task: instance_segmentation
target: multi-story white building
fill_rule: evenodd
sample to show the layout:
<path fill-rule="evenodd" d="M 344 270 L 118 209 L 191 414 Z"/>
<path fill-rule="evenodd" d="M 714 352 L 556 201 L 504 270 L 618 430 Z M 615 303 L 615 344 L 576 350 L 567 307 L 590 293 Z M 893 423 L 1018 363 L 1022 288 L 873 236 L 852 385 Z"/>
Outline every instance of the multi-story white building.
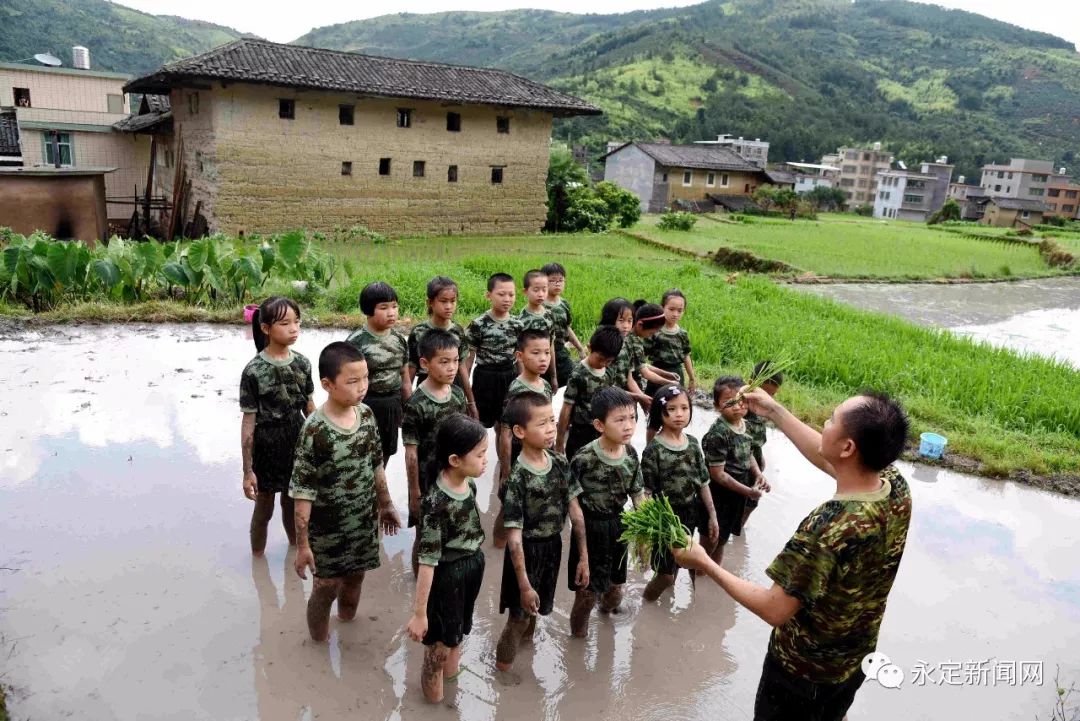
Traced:
<path fill-rule="evenodd" d="M 839 178 L 837 186 L 845 193 L 849 205 L 873 204 L 878 191 L 877 180 L 878 173 L 889 170 L 894 159 L 892 154 L 882 148 L 882 143 L 876 142 L 868 147 L 844 147 L 839 149 L 837 153 L 823 156 L 821 165 L 839 165 L 840 169 Z"/>
<path fill-rule="evenodd" d="M 765 168 L 768 160 L 769 142 L 756 138 L 752 140 L 745 139 L 741 136 L 737 138 L 729 134 L 722 134 L 714 141 L 694 141 L 698 144 L 709 145 L 717 145 L 728 148 L 748 162 L 761 168 Z"/>
<path fill-rule="evenodd" d="M 806 193 L 817 187 L 825 187 L 830 188 L 835 187 L 841 169 L 836 165 L 793 162 L 788 162 L 784 164 L 795 173 L 795 183 L 794 188 L 797 193 Z"/>
<path fill-rule="evenodd" d="M 947 163 L 947 158 L 943 157 L 934 162 L 921 164 L 919 170 L 895 169 L 879 172 L 877 178 L 877 193 L 874 200 L 874 218 L 895 219 L 925 222 L 931 215 L 942 207 L 947 197 L 954 166 Z"/>

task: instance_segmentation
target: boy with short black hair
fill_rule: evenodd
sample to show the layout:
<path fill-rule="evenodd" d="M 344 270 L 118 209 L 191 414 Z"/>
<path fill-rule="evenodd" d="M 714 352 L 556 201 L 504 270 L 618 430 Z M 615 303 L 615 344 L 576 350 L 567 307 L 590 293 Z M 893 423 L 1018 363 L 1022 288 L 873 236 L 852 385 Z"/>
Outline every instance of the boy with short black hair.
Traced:
<path fill-rule="evenodd" d="M 384 466 L 398 449 L 398 431 L 402 421 L 403 407 L 412 393 L 408 375 L 408 339 L 394 327 L 398 318 L 398 298 L 396 292 L 389 284 L 380 281 L 371 283 L 364 287 L 359 298 L 359 305 L 366 318 L 365 325 L 348 336 L 347 341 L 364 353 L 370 376 L 370 384 L 364 403 L 373 411 L 380 435 Z"/>
<path fill-rule="evenodd" d="M 567 384 L 560 414 L 556 448 L 572 459 L 580 448 L 599 437 L 600 431 L 594 424 L 590 406 L 593 396 L 600 389 L 618 384 L 609 368 L 619 354 L 623 343 L 623 336 L 614 326 L 600 326 L 594 331 L 589 343 L 589 353 L 574 369 Z"/>
<path fill-rule="evenodd" d="M 521 330 L 541 330 L 547 335 L 552 358 L 555 356 L 556 349 L 554 341 L 554 318 L 545 304 L 548 294 L 548 284 L 547 275 L 539 270 L 533 269 L 526 272 L 523 278 L 523 288 L 527 303 L 519 315 Z M 545 376 L 552 388 L 559 388 L 555 364 L 551 364 Z"/>
<path fill-rule="evenodd" d="M 550 402 L 554 394 L 553 387 L 543 376 L 553 360 L 547 334 L 540 329 L 525 329 L 518 336 L 515 355 L 518 364 L 521 368 L 521 372 L 512 382 L 506 394 L 506 403 L 499 440 L 500 455 L 508 458 L 509 462 L 504 470 L 500 468 L 500 481 L 504 482 L 522 446 L 512 432 L 507 417 L 512 399 L 521 394 L 531 392 L 543 394 Z"/>
<path fill-rule="evenodd" d="M 500 418 L 503 411 L 507 390 L 518 372 L 514 356 L 518 334 L 521 329 L 521 319 L 510 314 L 517 296 L 513 278 L 505 273 L 495 273 L 488 278 L 486 297 L 490 304 L 490 310 L 473 320 L 465 330 L 470 347 L 467 363 L 471 372 L 473 393 L 479 420 L 487 428 L 495 427 L 497 439 L 501 430 Z M 500 456 L 499 463 L 505 465 L 507 460 Z"/>
<path fill-rule="evenodd" d="M 330 607 L 337 600 L 339 619 L 349 621 L 355 617 L 365 573 L 380 566 L 379 530 L 394 536 L 401 526 L 387 488 L 381 453 L 381 444 L 372 410 L 361 403 L 368 385 L 367 364 L 362 353 L 348 342 L 332 342 L 322 352 L 319 359 L 320 383 L 329 396 L 326 402 L 306 419 L 300 433 L 289 493 L 293 499 L 298 548 L 294 566 L 299 576 L 306 579 L 306 568 L 316 576 L 306 612 L 311 639 L 321 642 L 328 638 Z"/>
<path fill-rule="evenodd" d="M 406 470 L 409 492 L 409 527 L 417 527 L 420 520 L 420 503 L 427 491 L 427 467 L 434 449 L 436 430 L 443 419 L 455 413 L 466 413 L 467 403 L 463 390 L 453 383 L 458 371 L 458 340 L 451 332 L 435 328 L 426 332 L 420 340 L 418 349 L 420 366 L 426 377 L 406 404 L 402 426 L 402 435 L 406 456 Z M 416 573 L 420 531 L 418 527 L 412 550 L 413 568 Z"/>
<path fill-rule="evenodd" d="M 503 511 L 508 540 L 504 560 L 500 598 L 500 612 L 509 611 L 506 625 L 497 645 L 496 666 L 501 672 L 511 669 L 520 642 L 535 629 L 537 615 L 547 616 L 552 611 L 562 553 L 562 532 L 568 514 L 579 550 L 587 548 L 582 511 L 572 492 L 568 462 L 565 457 L 550 450 L 556 431 L 555 418 L 550 399 L 541 393 L 526 391 L 514 397 L 508 404 L 504 418 L 523 447 L 507 482 Z M 588 585 L 588 550 L 581 552 L 576 568 L 572 570 L 576 586 Z"/>
<path fill-rule="evenodd" d="M 759 468 L 763 473 L 765 469 L 765 461 L 763 453 L 763 447 L 767 440 L 766 420 L 748 409 L 745 416 L 745 421 L 748 433 L 750 435 L 752 452 Z M 771 397 L 775 397 L 784 380 L 783 373 L 777 373 L 767 378 L 760 387 Z M 742 522 L 744 529 L 751 514 L 757 507 L 759 501 L 748 498 Z M 771 361 L 765 360 L 756 363 L 752 371 L 752 377 L 757 377 Z"/>
<path fill-rule="evenodd" d="M 551 314 L 553 325 L 552 339 L 554 344 L 554 361 L 558 387 L 565 386 L 574 367 L 574 363 L 566 347 L 567 342 L 574 346 L 580 357 L 585 358 L 586 349 L 574 332 L 572 325 L 573 317 L 570 305 L 563 297 L 567 274 L 564 266 L 556 262 L 544 264 L 541 270 L 548 277 L 548 294 L 544 304 Z"/>
<path fill-rule="evenodd" d="M 746 404 L 738 395 L 745 382 L 737 376 L 721 376 L 714 382 L 713 395 L 714 407 L 719 415 L 702 440 L 702 448 L 710 475 L 710 484 L 719 531 L 718 540 L 710 552 L 717 565 L 721 562 L 725 545 L 731 535 L 741 535 L 747 499 L 758 500 L 764 492 L 769 492 L 770 488 L 752 453 L 752 442 L 744 419 L 747 409 Z"/>
<path fill-rule="evenodd" d="M 600 610 L 606 612 L 617 612 L 622 599 L 622 588 L 626 580 L 628 548 L 619 538 L 624 531 L 620 517 L 628 497 L 635 507 L 644 499 L 644 485 L 638 454 L 630 444 L 636 425 L 636 403 L 632 396 L 620 388 L 611 386 L 599 389 L 592 398 L 591 409 L 594 427 L 600 436 L 581 449 L 570 462 L 571 483 L 570 496 L 578 499 L 583 512 L 589 571 L 589 584 L 577 584 L 575 576 L 582 550 L 576 536 L 572 538 L 569 556 L 568 579 L 570 589 L 576 593 L 570 619 L 572 636 L 583 637 L 587 634 L 590 615 L 599 598 Z"/>

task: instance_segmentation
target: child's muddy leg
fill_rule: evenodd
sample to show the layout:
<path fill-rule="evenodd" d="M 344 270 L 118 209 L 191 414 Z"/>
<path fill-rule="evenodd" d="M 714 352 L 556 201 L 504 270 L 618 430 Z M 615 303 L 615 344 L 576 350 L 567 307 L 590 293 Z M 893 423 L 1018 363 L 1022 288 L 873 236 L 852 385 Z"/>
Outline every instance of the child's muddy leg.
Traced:
<path fill-rule="evenodd" d="M 433 703 L 441 702 L 443 698 L 443 678 L 444 666 L 448 653 L 447 647 L 440 642 L 430 646 L 425 646 L 425 652 L 421 675 L 421 684 L 424 695 L 427 701 Z"/>
<path fill-rule="evenodd" d="M 294 504 L 294 499 L 289 496 L 287 492 L 280 493 L 280 502 L 282 513 L 282 523 L 290 546 L 295 546 L 296 542 Z"/>
<path fill-rule="evenodd" d="M 664 591 L 674 585 L 675 580 L 675 576 L 670 574 L 654 573 L 652 578 L 645 587 L 643 594 L 643 599 L 648 602 L 654 602 L 662 595 Z"/>
<path fill-rule="evenodd" d="M 512 666 L 520 643 L 528 628 L 530 616 L 516 618 L 511 614 L 508 618 L 496 648 L 496 668 L 501 671 L 508 671 Z"/>
<path fill-rule="evenodd" d="M 344 621 L 352 621 L 355 617 L 361 594 L 365 573 L 361 572 L 344 577 L 337 594 L 338 618 Z"/>
<path fill-rule="evenodd" d="M 620 608 L 621 602 L 623 598 L 623 584 L 615 585 L 600 598 L 600 610 L 609 613 L 617 613 Z"/>
<path fill-rule="evenodd" d="M 331 606 L 337 597 L 342 583 L 342 579 L 323 579 L 316 577 L 313 582 L 312 592 L 307 605 L 307 618 L 310 636 L 314 641 L 323 642 L 329 638 L 329 622 Z"/>
<path fill-rule="evenodd" d="M 274 494 L 270 492 L 258 492 L 256 496 L 250 526 L 250 539 L 252 552 L 257 555 L 261 555 L 265 550 L 267 539 L 268 526 L 274 512 Z"/>
<path fill-rule="evenodd" d="M 590 615 L 596 603 L 596 594 L 586 589 L 576 591 L 575 598 L 570 617 L 571 632 L 572 636 L 579 638 L 587 637 Z"/>

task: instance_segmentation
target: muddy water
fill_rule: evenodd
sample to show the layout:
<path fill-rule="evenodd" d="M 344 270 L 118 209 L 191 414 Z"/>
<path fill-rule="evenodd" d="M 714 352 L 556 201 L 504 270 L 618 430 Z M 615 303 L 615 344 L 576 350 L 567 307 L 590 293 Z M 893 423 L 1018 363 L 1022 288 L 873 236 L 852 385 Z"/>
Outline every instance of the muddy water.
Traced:
<path fill-rule="evenodd" d="M 383 541 L 383 566 L 369 575 L 356 622 L 333 624 L 328 645 L 307 641 L 303 607 L 311 584 L 295 577 L 281 527 L 274 523 L 266 559 L 252 559 L 246 545 L 250 505 L 241 495 L 236 380 L 253 347 L 241 329 L 198 326 L 67 328 L 0 338 L 5 401 L 0 412 L 0 680 L 9 687 L 14 718 L 153 719 L 469 719 L 749 719 L 769 628 L 708 583 L 693 589 L 683 573 L 673 594 L 652 606 L 639 603 L 644 574 L 632 570 L 624 612 L 594 619 L 588 640 L 568 638 L 569 594 L 561 584 L 554 614 L 541 622 L 534 646 L 521 651 L 514 679 L 495 678 L 493 644 L 503 624 L 496 611 L 502 555 L 488 549 L 486 582 L 463 658 L 467 669 L 439 708 L 424 704 L 417 683 L 422 649 L 401 634 L 413 598 L 407 533 Z M 867 682 L 848 717 L 853 720 L 1049 717 L 1056 664 L 1063 680 L 1080 682 L 1080 566 L 1075 563 L 1080 502 L 1024 487 L 905 465 L 916 505 L 909 543 L 882 629 L 879 648 L 904 669 L 909 680 L 896 691 Z M 764 570 L 806 512 L 833 493 L 831 483 L 773 433 L 765 451 L 774 489 L 724 558 L 729 570 L 766 584 Z M 310 357 L 341 332 L 304 331 L 297 349 Z M 390 465 L 391 491 L 400 510 L 406 506 L 401 454 Z M 1021 683 L 1019 664 L 1041 663 L 1043 684 Z M 998 665 L 1017 664 L 1016 684 L 991 683 Z M 478 484 L 489 524 L 493 498 L 490 476 Z M 981 663 L 990 673 L 954 674 L 951 664 Z M 919 661 L 936 667 L 921 684 L 912 675 Z M 700 438 L 710 419 L 699 411 L 692 430 Z"/>
<path fill-rule="evenodd" d="M 1080 278 L 1073 277 L 1004 283 L 939 285 L 935 284 L 861 284 L 803 285 L 794 287 L 836 299 L 865 309 L 896 314 L 921 324 L 947 328 L 959 334 L 1026 353 L 1033 353 L 1054 357 L 1080 368 L 1080 285 Z"/>

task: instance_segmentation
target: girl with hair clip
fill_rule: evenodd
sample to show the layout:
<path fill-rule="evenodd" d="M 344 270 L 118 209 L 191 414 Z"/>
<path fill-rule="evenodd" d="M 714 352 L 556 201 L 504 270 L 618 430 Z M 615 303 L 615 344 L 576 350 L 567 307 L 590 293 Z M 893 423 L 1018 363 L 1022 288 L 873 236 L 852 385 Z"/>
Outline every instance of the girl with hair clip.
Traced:
<path fill-rule="evenodd" d="M 651 339 L 646 350 L 650 360 L 657 368 L 677 375 L 677 382 L 681 385 L 685 385 L 691 394 L 695 393 L 697 381 L 691 357 L 691 345 L 688 333 L 678 324 L 686 309 L 686 297 L 679 289 L 672 288 L 663 294 L 661 307 L 664 318 L 664 324 Z M 684 382 L 684 369 L 688 382 Z"/>
<path fill-rule="evenodd" d="M 246 497 L 255 502 L 250 528 L 251 549 L 254 555 L 263 555 L 266 546 L 268 526 L 274 512 L 274 495 L 279 493 L 283 525 L 290 545 L 295 545 L 294 504 L 287 492 L 293 469 L 295 449 L 304 418 L 314 412 L 312 371 L 310 360 L 289 348 L 297 341 L 300 325 L 300 308 L 290 299 L 274 295 L 264 301 L 252 316 L 252 331 L 257 354 L 243 369 L 240 385 L 240 406 L 243 414 L 241 430 L 243 469 L 243 490 Z"/>
<path fill-rule="evenodd" d="M 633 303 L 633 317 L 631 331 L 625 338 L 625 343 L 635 381 L 650 397 L 659 386 L 678 382 L 678 374 L 657 368 L 647 361 L 647 343 L 663 326 L 665 322 L 664 310 L 658 305 L 639 299 Z"/>
<path fill-rule="evenodd" d="M 655 434 L 642 454 L 641 467 L 645 489 L 653 497 L 666 497 L 682 523 L 693 535 L 696 528 L 707 538 L 709 546 L 716 543 L 719 531 L 709 484 L 710 477 L 698 439 L 684 432 L 692 420 L 692 406 L 687 390 L 679 385 L 671 384 L 661 388 L 655 393 L 648 420 L 648 429 Z M 678 567 L 669 549 L 660 549 L 651 559 L 654 575 L 644 589 L 643 599 L 650 602 L 656 601 L 665 590 L 673 586 Z"/>

